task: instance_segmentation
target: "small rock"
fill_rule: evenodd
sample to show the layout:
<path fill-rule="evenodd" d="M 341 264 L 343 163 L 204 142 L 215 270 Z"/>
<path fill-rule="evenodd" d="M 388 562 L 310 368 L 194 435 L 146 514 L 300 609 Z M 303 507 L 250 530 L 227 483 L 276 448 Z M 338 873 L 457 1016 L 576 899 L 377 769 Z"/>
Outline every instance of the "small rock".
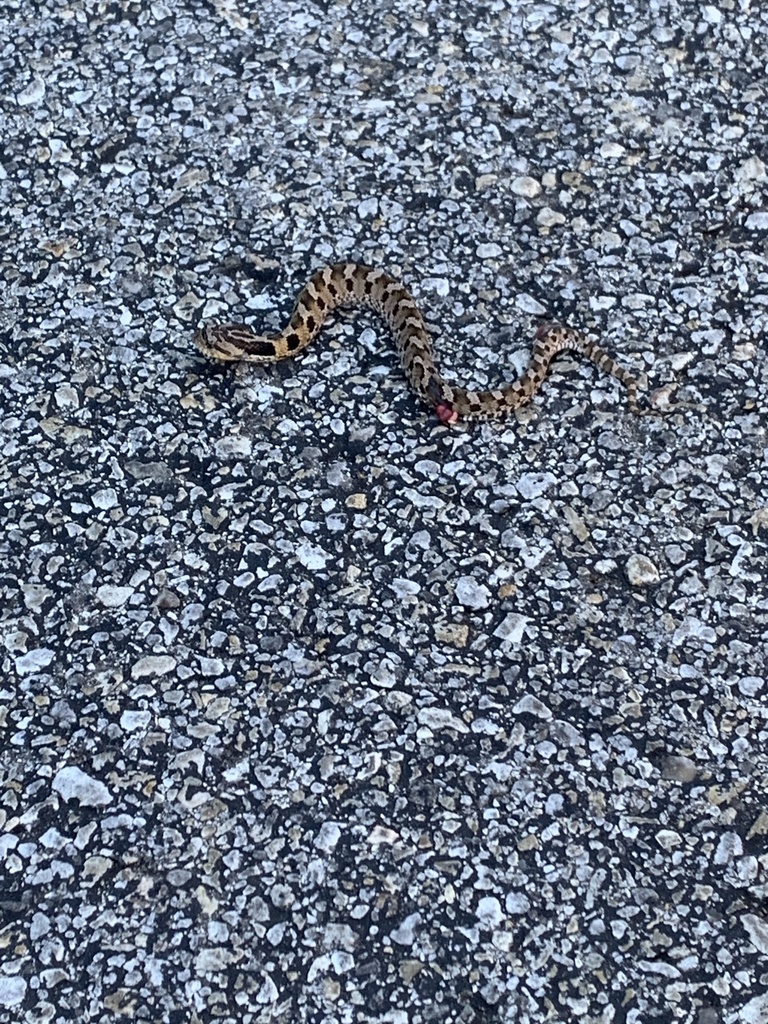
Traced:
<path fill-rule="evenodd" d="M 218 658 L 211 658 L 200 656 L 199 661 L 201 674 L 210 677 L 217 677 L 223 674 L 225 670 L 224 662 Z"/>
<path fill-rule="evenodd" d="M 115 608 L 120 607 L 125 604 L 135 591 L 130 587 L 113 586 L 106 584 L 99 587 L 96 592 L 97 599 L 104 607 Z"/>
<path fill-rule="evenodd" d="M 557 482 L 557 478 L 552 473 L 546 472 L 532 472 L 523 474 L 513 483 L 521 496 L 529 500 L 538 497 L 547 491 L 551 486 Z"/>
<path fill-rule="evenodd" d="M 446 624 L 436 624 L 434 628 L 435 638 L 439 643 L 445 643 L 458 648 L 465 646 L 468 640 L 469 634 L 469 627 L 465 624 L 450 623 Z"/>
<path fill-rule="evenodd" d="M 768 1024 L 768 995 L 757 995 L 741 1007 L 738 1017 L 728 1017 L 729 1024 Z"/>
<path fill-rule="evenodd" d="M 338 824 L 334 822 L 324 822 L 320 828 L 318 833 L 314 840 L 315 847 L 324 852 L 329 853 L 333 851 L 341 838 L 341 830 Z"/>
<path fill-rule="evenodd" d="M 330 556 L 323 549 L 308 542 L 302 542 L 296 549 L 296 556 L 302 565 L 311 570 L 321 570 L 325 568 L 330 558 Z"/>
<path fill-rule="evenodd" d="M 736 169 L 735 175 L 738 180 L 761 180 L 766 178 L 766 165 L 758 156 L 753 155 Z"/>
<path fill-rule="evenodd" d="M 25 605 L 29 610 L 38 612 L 42 610 L 45 602 L 49 597 L 53 596 L 53 592 L 48 588 L 42 585 L 36 584 L 22 584 L 22 591 Z"/>
<path fill-rule="evenodd" d="M 47 648 L 37 648 L 20 657 L 15 659 L 15 667 L 20 676 L 34 673 L 47 667 L 54 660 L 54 651 Z"/>
<path fill-rule="evenodd" d="M 53 780 L 52 787 L 64 800 L 75 799 L 83 806 L 100 806 L 108 804 L 112 801 L 112 797 L 106 786 L 100 781 L 91 777 L 76 766 L 68 766 L 59 770 Z"/>
<path fill-rule="evenodd" d="M 94 493 L 92 497 L 92 502 L 94 506 L 100 509 L 105 510 L 116 507 L 118 503 L 117 493 L 113 487 L 107 487 L 99 490 Z"/>
<path fill-rule="evenodd" d="M 757 950 L 768 955 L 768 920 L 753 914 L 745 914 L 740 917 L 741 922 L 749 936 L 750 940 Z"/>
<path fill-rule="evenodd" d="M 529 617 L 516 613 L 508 613 L 502 621 L 493 632 L 494 636 L 504 641 L 514 644 L 519 644 L 522 640 L 527 626 L 530 621 Z"/>
<path fill-rule="evenodd" d="M 423 708 L 418 712 L 417 719 L 420 724 L 424 725 L 433 730 L 452 729 L 460 733 L 469 733 L 467 725 L 463 721 L 452 714 L 448 709 L 431 707 L 433 708 Z"/>
<path fill-rule="evenodd" d="M 734 832 L 726 832 L 721 837 L 718 843 L 714 856 L 714 864 L 727 864 L 732 862 L 736 858 L 741 856 L 743 852 L 743 844 L 740 836 Z"/>
<path fill-rule="evenodd" d="M 408 946 L 412 945 L 415 940 L 415 931 L 418 925 L 421 921 L 421 915 L 418 911 L 407 916 L 398 927 L 390 933 L 390 937 L 398 944 Z"/>
<path fill-rule="evenodd" d="M 482 609 L 489 606 L 491 595 L 487 587 L 477 582 L 473 577 L 467 576 L 461 576 L 457 581 L 455 589 L 455 595 L 457 600 L 466 607 L 474 609 Z"/>
<path fill-rule="evenodd" d="M 211 948 L 207 949 L 203 949 L 198 952 L 194 962 L 195 970 L 200 973 L 213 973 L 225 970 L 233 960 L 233 954 L 228 950 L 224 948 Z"/>
<path fill-rule="evenodd" d="M 504 915 L 499 901 L 496 897 L 490 896 L 480 898 L 477 908 L 476 915 L 481 926 L 488 930 L 492 930 L 500 925 L 504 919 Z"/>
<path fill-rule="evenodd" d="M 35 76 L 30 84 L 28 85 L 15 96 L 19 105 L 26 106 L 37 105 L 43 100 L 46 90 L 46 85 L 42 78 Z"/>
<path fill-rule="evenodd" d="M 120 721 L 121 728 L 128 732 L 138 731 L 147 728 L 151 721 L 151 712 L 147 711 L 127 710 L 121 714 Z"/>
<path fill-rule="evenodd" d="M 531 906 L 530 899 L 523 893 L 514 892 L 506 894 L 505 903 L 505 908 L 508 914 L 515 914 L 520 915 L 527 914 Z"/>
<path fill-rule="evenodd" d="M 246 457 L 250 455 L 252 451 L 252 443 L 250 438 L 233 435 L 221 439 L 217 441 L 214 447 L 216 455 L 221 458 L 240 457 Z"/>
<path fill-rule="evenodd" d="M 391 845 L 398 841 L 400 837 L 396 831 L 381 825 L 375 825 L 366 840 L 369 844 L 374 846 L 386 844 Z"/>
<path fill-rule="evenodd" d="M 36 940 L 44 936 L 50 932 L 51 928 L 51 924 L 50 919 L 43 913 L 38 911 L 33 915 L 30 927 L 30 938 Z"/>
<path fill-rule="evenodd" d="M 656 840 L 662 848 L 669 852 L 682 843 L 682 837 L 675 831 L 667 829 L 660 829 L 655 836 Z"/>
<path fill-rule="evenodd" d="M 566 219 L 562 213 L 555 211 L 548 207 L 544 207 L 540 211 L 537 217 L 537 224 L 543 227 L 552 227 L 565 223 Z"/>
<path fill-rule="evenodd" d="M 176 668 L 177 662 L 175 658 L 169 655 L 151 655 L 140 659 L 131 667 L 131 675 L 134 679 L 148 676 L 152 677 L 164 675 L 172 671 Z"/>
<path fill-rule="evenodd" d="M 531 695 L 525 695 L 511 708 L 514 714 L 520 714 L 527 713 L 544 720 L 549 720 L 553 717 L 550 709 L 537 698 Z"/>
<path fill-rule="evenodd" d="M 692 782 L 696 777 L 697 772 L 695 762 L 689 758 L 684 756 L 669 756 L 664 760 L 662 772 L 662 778 L 682 782 Z"/>
<path fill-rule="evenodd" d="M 95 855 L 87 857 L 83 865 L 83 876 L 92 884 L 98 881 L 113 867 L 114 859 L 100 855 Z"/>
<path fill-rule="evenodd" d="M 632 586 L 648 586 L 659 582 L 660 576 L 658 569 L 647 557 L 637 554 L 633 554 L 628 558 L 625 569 L 627 578 Z"/>
<path fill-rule="evenodd" d="M 480 258 L 494 258 L 502 255 L 503 250 L 497 243 L 488 243 L 478 245 L 476 250 L 477 254 Z"/>
<path fill-rule="evenodd" d="M 8 1007 L 17 1005 L 23 1001 L 25 997 L 27 988 L 27 984 L 26 980 L 18 976 L 13 976 L 9 977 L 0 977 L 0 1006 L 4 1006 Z"/>
<path fill-rule="evenodd" d="M 377 197 L 368 197 L 360 202 L 357 207 L 358 216 L 362 218 L 375 215 L 378 212 L 379 204 Z"/>
<path fill-rule="evenodd" d="M 761 231 L 768 230 L 768 211 L 758 211 L 749 215 L 746 220 L 746 226 L 748 230 L 754 230 Z"/>
<path fill-rule="evenodd" d="M 542 186 L 536 179 L 529 176 L 521 176 L 512 180 L 510 186 L 513 193 L 530 198 L 532 198 L 540 194 L 542 190 Z"/>

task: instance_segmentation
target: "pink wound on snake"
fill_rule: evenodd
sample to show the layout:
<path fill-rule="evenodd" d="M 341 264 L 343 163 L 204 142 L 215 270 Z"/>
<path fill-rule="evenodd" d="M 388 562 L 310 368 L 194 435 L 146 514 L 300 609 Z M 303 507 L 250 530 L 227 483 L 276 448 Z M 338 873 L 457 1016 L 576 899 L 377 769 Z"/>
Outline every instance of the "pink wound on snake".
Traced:
<path fill-rule="evenodd" d="M 457 422 L 459 418 L 458 413 L 449 405 L 444 403 L 440 403 L 435 406 L 435 410 L 438 418 L 442 423 L 451 424 Z"/>

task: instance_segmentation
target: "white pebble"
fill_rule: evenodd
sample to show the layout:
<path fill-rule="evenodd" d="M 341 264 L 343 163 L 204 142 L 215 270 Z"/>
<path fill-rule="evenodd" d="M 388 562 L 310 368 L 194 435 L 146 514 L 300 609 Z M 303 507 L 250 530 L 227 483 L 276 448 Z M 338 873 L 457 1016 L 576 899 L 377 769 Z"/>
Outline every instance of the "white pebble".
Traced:
<path fill-rule="evenodd" d="M 421 287 L 423 292 L 433 292 L 441 296 L 446 296 L 450 294 L 451 290 L 451 284 L 447 278 L 435 277 L 428 277 L 423 280 Z"/>
<path fill-rule="evenodd" d="M 512 180 L 510 187 L 513 193 L 530 198 L 534 197 L 541 193 L 542 189 L 541 185 L 536 179 L 529 176 L 521 176 Z"/>
<path fill-rule="evenodd" d="M 15 659 L 15 667 L 20 676 L 34 673 L 48 666 L 54 658 L 54 651 L 47 648 L 38 648 L 30 651 L 26 654 Z"/>
<path fill-rule="evenodd" d="M 698 308 L 702 301 L 703 296 L 700 290 L 692 286 L 672 290 L 671 293 L 674 299 L 683 303 L 692 308 Z"/>
<path fill-rule="evenodd" d="M 17 1005 L 23 1001 L 25 997 L 27 988 L 27 982 L 22 978 L 18 976 L 0 977 L 0 1006 L 4 1006 L 8 1007 Z"/>
<path fill-rule="evenodd" d="M 741 922 L 749 936 L 750 940 L 757 950 L 768 955 L 768 920 L 753 914 L 745 914 L 740 917 Z"/>
<path fill-rule="evenodd" d="M 537 497 L 541 495 L 555 483 L 557 482 L 557 478 L 551 473 L 547 472 L 532 472 L 523 474 L 515 481 L 514 485 L 522 497 L 529 500 Z"/>
<path fill-rule="evenodd" d="M 766 166 L 762 160 L 757 156 L 753 155 L 746 160 L 735 172 L 735 177 L 739 180 L 760 180 L 766 178 Z"/>
<path fill-rule="evenodd" d="M 140 659 L 131 667 L 131 675 L 134 679 L 148 676 L 152 677 L 164 675 L 176 668 L 177 663 L 176 659 L 169 655 L 151 655 Z"/>
<path fill-rule="evenodd" d="M 324 852 L 329 853 L 333 851 L 341 838 L 341 830 L 339 826 L 336 822 L 324 822 L 321 826 L 317 835 L 314 840 L 314 846 Z"/>
<path fill-rule="evenodd" d="M 399 577 L 395 577 L 390 585 L 390 587 L 399 599 L 403 600 L 416 595 L 420 592 L 421 588 L 420 584 L 412 580 Z"/>
<path fill-rule="evenodd" d="M 504 919 L 504 915 L 499 901 L 496 897 L 490 896 L 486 896 L 479 900 L 477 908 L 476 915 L 481 927 L 491 930 L 498 927 Z"/>
<path fill-rule="evenodd" d="M 508 894 L 505 899 L 505 907 L 508 914 L 515 914 L 519 915 L 526 914 L 530 909 L 530 901 L 524 893 L 513 892 Z"/>
<path fill-rule="evenodd" d="M 632 586 L 645 586 L 652 585 L 659 582 L 660 576 L 658 569 L 647 557 L 637 554 L 633 554 L 628 559 L 625 568 L 626 575 L 628 580 Z"/>
<path fill-rule="evenodd" d="M 537 216 L 537 224 L 543 227 L 552 227 L 565 223 L 566 219 L 563 214 L 548 207 L 542 208 Z"/>
<path fill-rule="evenodd" d="M 491 595 L 489 590 L 483 584 L 479 584 L 472 576 L 461 576 L 457 581 L 455 590 L 455 594 L 457 601 L 466 607 L 474 609 L 480 609 L 488 607 Z"/>
<path fill-rule="evenodd" d="M 515 300 L 515 305 L 517 309 L 534 316 L 541 316 L 545 315 L 547 311 L 545 307 L 533 297 L 526 293 L 519 293 Z"/>
<path fill-rule="evenodd" d="M 749 215 L 746 220 L 746 226 L 748 230 L 757 230 L 761 231 L 768 230 L 768 211 L 756 211 Z"/>
<path fill-rule="evenodd" d="M 502 621 L 496 628 L 492 634 L 503 641 L 518 645 L 522 641 L 526 627 L 530 620 L 529 617 L 516 613 L 508 613 Z"/>
<path fill-rule="evenodd" d="M 22 106 L 35 105 L 40 103 L 44 97 L 46 89 L 45 82 L 40 78 L 36 76 L 27 86 L 16 95 L 17 103 Z"/>
<path fill-rule="evenodd" d="M 152 714 L 148 711 L 132 711 L 126 710 L 121 714 L 120 723 L 121 728 L 128 732 L 143 730 L 150 724 Z"/>
<path fill-rule="evenodd" d="M 297 558 L 304 567 L 313 570 L 321 570 L 325 568 L 330 557 L 323 549 L 307 542 L 304 542 L 297 547 L 296 552 Z"/>
<path fill-rule="evenodd" d="M 225 670 L 225 666 L 222 660 L 218 658 L 210 658 L 200 656 L 199 661 L 201 674 L 210 677 L 216 677 L 222 675 Z"/>
<path fill-rule="evenodd" d="M 96 592 L 97 599 L 104 607 L 113 608 L 122 607 L 134 593 L 133 588 L 129 587 L 115 586 L 106 584 L 99 587 Z"/>
<path fill-rule="evenodd" d="M 767 1024 L 768 1020 L 768 995 L 757 995 L 741 1007 L 737 1020 L 738 1024 Z"/>
<path fill-rule="evenodd" d="M 460 733 L 469 733 L 467 725 L 463 721 L 452 714 L 448 709 L 431 707 L 420 709 L 417 716 L 419 724 L 424 725 L 433 730 L 450 729 Z"/>
<path fill-rule="evenodd" d="M 92 498 L 92 502 L 95 507 L 106 510 L 115 507 L 118 503 L 117 495 L 114 488 L 108 487 L 95 492 Z"/>
<path fill-rule="evenodd" d="M 244 456 L 249 456 L 252 451 L 252 443 L 250 438 L 234 435 L 220 439 L 214 446 L 217 457 L 223 458 Z"/>
<path fill-rule="evenodd" d="M 34 584 L 22 584 L 21 588 L 23 594 L 25 606 L 32 611 L 41 611 L 47 598 L 51 597 L 53 593 L 50 589 L 42 585 Z"/>
<path fill-rule="evenodd" d="M 195 970 L 200 973 L 215 973 L 225 970 L 231 962 L 232 958 L 232 954 L 225 948 L 211 948 L 207 949 L 203 949 L 198 952 L 194 962 Z"/>
<path fill-rule="evenodd" d="M 740 679 L 738 683 L 739 691 L 746 696 L 755 696 L 765 685 L 766 681 L 764 677 L 750 676 L 745 676 Z"/>
<path fill-rule="evenodd" d="M 660 829 L 655 836 L 656 840 L 661 847 L 667 851 L 671 850 L 682 843 L 682 838 L 679 833 L 673 830 L 665 829 Z"/>
<path fill-rule="evenodd" d="M 503 251 L 499 245 L 495 243 L 487 243 L 478 245 L 476 250 L 477 254 L 480 258 L 493 258 L 502 255 Z"/>
<path fill-rule="evenodd" d="M 363 200 L 358 204 L 357 211 L 358 214 L 361 218 L 375 215 L 378 211 L 379 204 L 377 197 L 370 197 Z"/>
<path fill-rule="evenodd" d="M 64 800 L 75 799 L 83 806 L 98 806 L 109 804 L 112 800 L 110 792 L 102 782 L 89 776 L 79 768 L 75 766 L 68 766 L 59 770 L 53 780 L 52 787 Z"/>
<path fill-rule="evenodd" d="M 418 911 L 407 916 L 396 929 L 391 932 L 391 938 L 400 945 L 411 946 L 415 939 L 415 932 L 416 928 L 421 921 L 421 915 Z"/>
<path fill-rule="evenodd" d="M 531 695 L 525 695 L 511 708 L 514 714 L 528 713 L 544 720 L 548 720 L 552 718 L 552 711 L 537 698 Z"/>
<path fill-rule="evenodd" d="M 44 914 L 38 911 L 33 915 L 30 927 L 30 938 L 36 940 L 44 936 L 50 932 L 51 926 L 50 919 Z"/>
<path fill-rule="evenodd" d="M 714 856 L 714 864 L 728 864 L 736 858 L 741 856 L 743 852 L 743 844 L 740 836 L 734 832 L 726 832 L 721 837 L 718 843 Z"/>

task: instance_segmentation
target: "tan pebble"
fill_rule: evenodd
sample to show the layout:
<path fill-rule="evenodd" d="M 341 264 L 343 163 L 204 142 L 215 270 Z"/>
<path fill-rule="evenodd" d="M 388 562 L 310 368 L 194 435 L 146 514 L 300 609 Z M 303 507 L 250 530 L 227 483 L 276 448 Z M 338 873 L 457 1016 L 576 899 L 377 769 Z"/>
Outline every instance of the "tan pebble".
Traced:
<path fill-rule="evenodd" d="M 468 626 L 461 624 L 444 624 L 435 626 L 435 638 L 440 642 L 449 644 L 455 647 L 464 647 L 467 643 L 469 631 Z"/>

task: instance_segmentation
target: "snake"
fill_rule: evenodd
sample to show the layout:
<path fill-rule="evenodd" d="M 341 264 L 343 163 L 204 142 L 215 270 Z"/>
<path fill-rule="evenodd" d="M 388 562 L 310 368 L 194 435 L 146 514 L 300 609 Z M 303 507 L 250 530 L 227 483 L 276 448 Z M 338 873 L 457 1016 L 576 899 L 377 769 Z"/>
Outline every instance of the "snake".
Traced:
<path fill-rule="evenodd" d="M 637 380 L 598 344 L 579 331 L 556 321 L 543 322 L 536 331 L 527 368 L 519 378 L 494 389 L 475 391 L 447 382 L 437 368 L 431 338 L 416 302 L 403 284 L 384 270 L 353 262 L 325 266 L 314 273 L 299 294 L 287 326 L 275 335 L 260 335 L 244 324 L 203 325 L 195 332 L 194 339 L 203 355 L 219 361 L 271 362 L 295 356 L 308 346 L 319 333 L 329 314 L 338 307 L 369 307 L 381 315 L 392 333 L 408 383 L 417 396 L 434 410 L 440 422 L 448 425 L 463 420 L 484 420 L 504 417 L 531 399 L 542 386 L 554 356 L 565 350 L 574 350 L 624 385 L 630 410 L 637 415 L 650 411 L 637 405 Z"/>

